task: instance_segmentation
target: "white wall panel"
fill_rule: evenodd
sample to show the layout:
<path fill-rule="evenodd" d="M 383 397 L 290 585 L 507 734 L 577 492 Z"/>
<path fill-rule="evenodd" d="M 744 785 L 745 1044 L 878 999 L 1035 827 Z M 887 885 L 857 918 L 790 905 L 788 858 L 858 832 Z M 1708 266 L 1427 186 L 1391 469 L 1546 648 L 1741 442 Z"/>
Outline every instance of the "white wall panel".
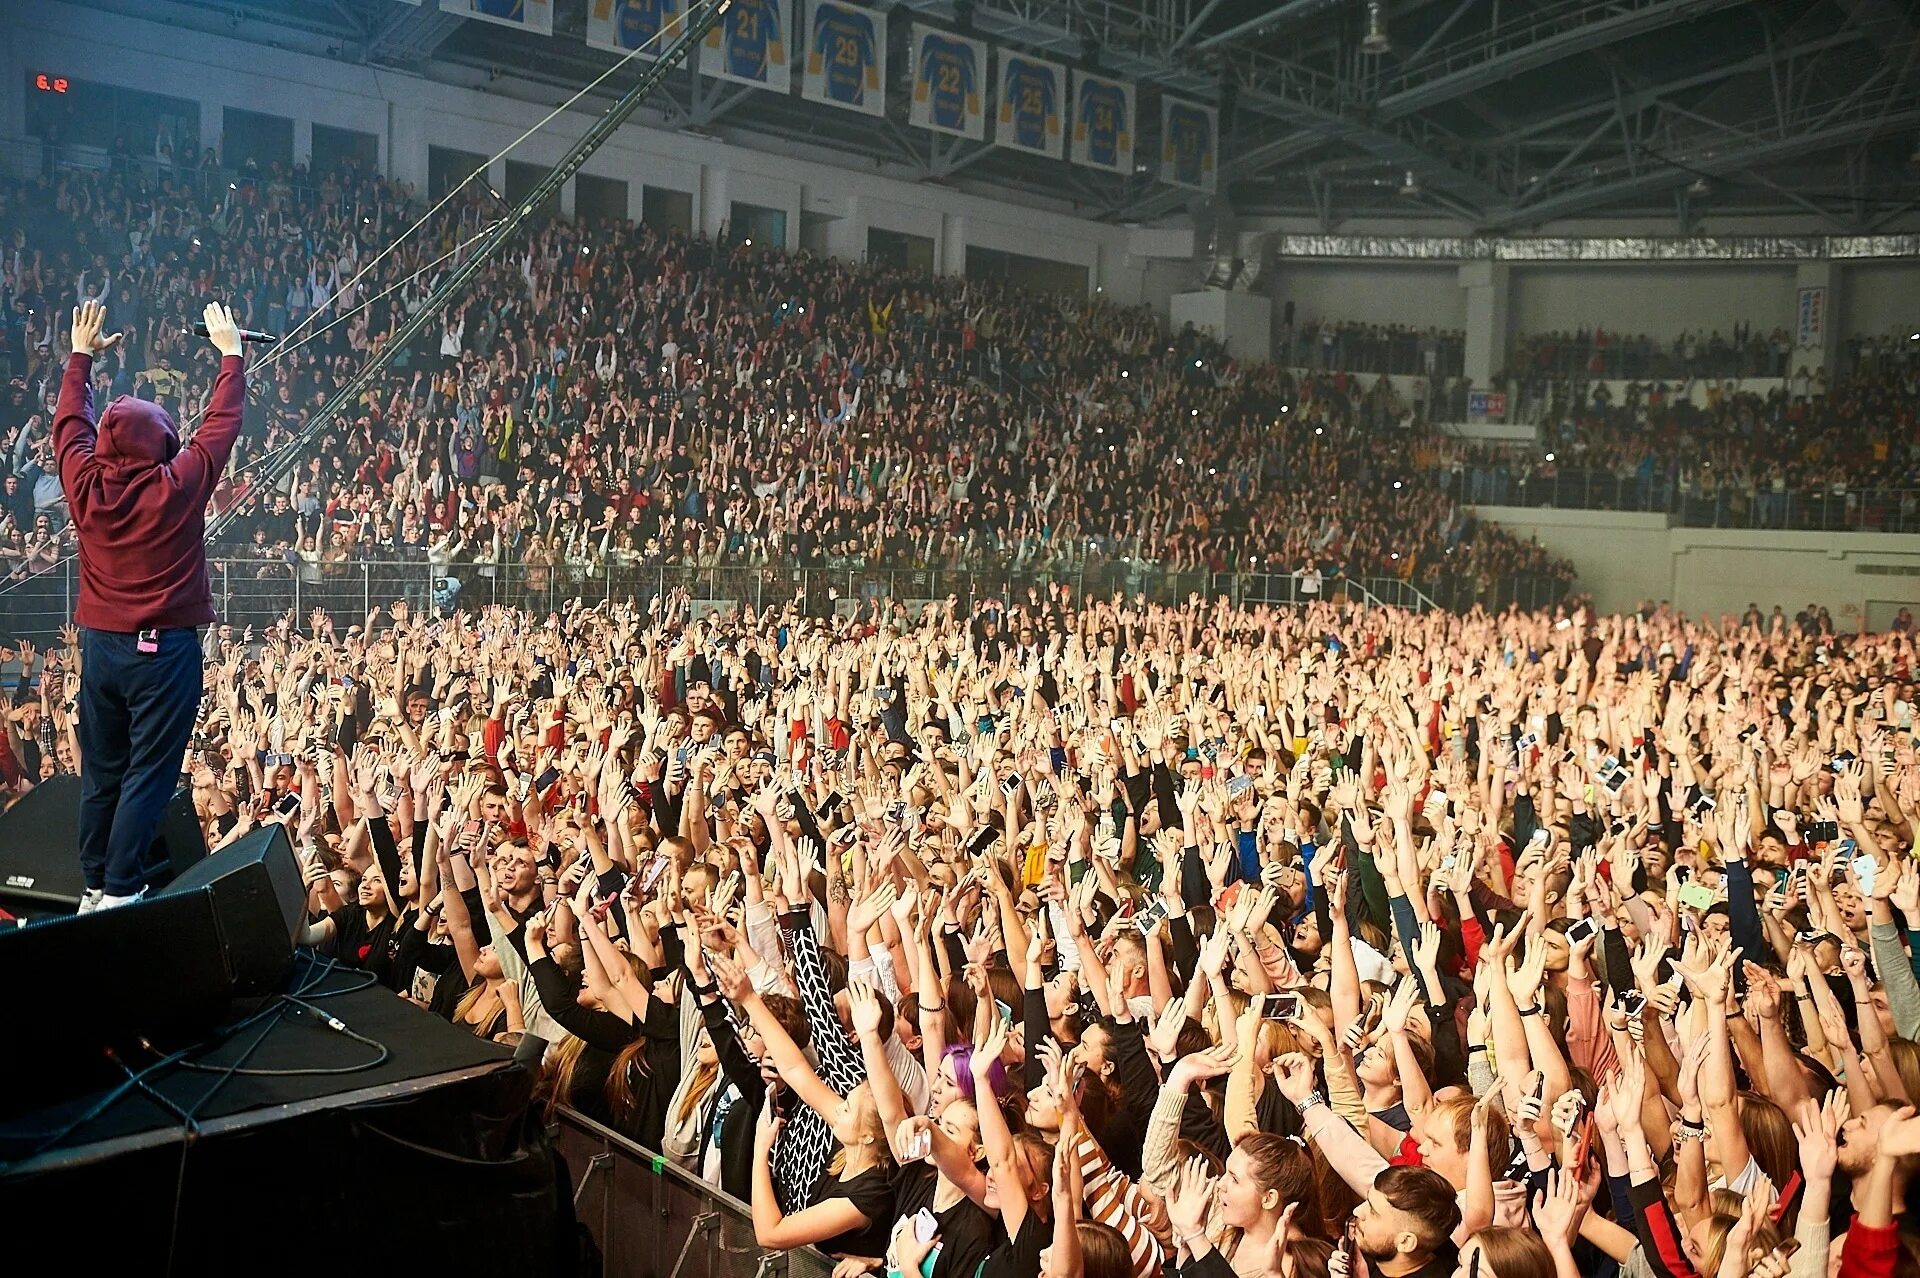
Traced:
<path fill-rule="evenodd" d="M 1877 336 L 1894 331 L 1909 335 L 1920 331 L 1920 262 L 1898 261 L 1850 265 L 1844 269 L 1840 290 L 1840 318 L 1843 336 L 1855 334 Z"/>
<path fill-rule="evenodd" d="M 1768 611 L 1777 603 L 1790 613 L 1811 602 L 1829 607 L 1841 629 L 1856 629 L 1863 616 L 1880 617 L 1901 604 L 1920 607 L 1920 576 L 1858 572 L 1862 565 L 1920 569 L 1920 538 L 1890 534 L 1790 532 L 1669 528 L 1664 515 L 1491 506 L 1482 506 L 1476 512 L 1521 537 L 1536 537 L 1544 547 L 1576 564 L 1579 589 L 1592 595 L 1600 611 L 1627 611 L 1645 599 L 1667 600 L 1690 614 L 1740 612 L 1751 602 Z"/>
<path fill-rule="evenodd" d="M 1765 266 L 1665 265 L 1650 268 L 1592 267 L 1585 266 L 1513 267 L 1510 312 L 1512 333 L 1526 334 L 1594 327 L 1670 340 L 1686 330 L 1728 333 L 1736 321 L 1748 321 L 1757 328 L 1792 327 L 1795 290 L 1792 263 Z"/>
<path fill-rule="evenodd" d="M 1377 265 L 1354 262 L 1312 262 L 1286 261 L 1275 267 L 1272 292 L 1275 302 L 1274 325 L 1276 332 L 1283 326 L 1286 303 L 1294 302 L 1296 324 L 1323 318 L 1452 330 L 1464 329 L 1466 319 L 1466 296 L 1458 282 L 1458 268 L 1452 265 Z"/>

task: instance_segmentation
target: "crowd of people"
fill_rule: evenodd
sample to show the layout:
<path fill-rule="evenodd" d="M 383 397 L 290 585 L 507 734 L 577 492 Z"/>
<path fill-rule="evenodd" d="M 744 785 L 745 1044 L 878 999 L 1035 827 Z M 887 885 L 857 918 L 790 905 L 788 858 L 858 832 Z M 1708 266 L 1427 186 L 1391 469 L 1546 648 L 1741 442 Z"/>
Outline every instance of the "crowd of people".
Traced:
<path fill-rule="evenodd" d="M 244 325 L 290 336 L 252 367 L 253 401 L 222 503 L 242 506 L 221 550 L 321 575 L 360 558 L 522 566 L 544 581 L 590 578 L 609 566 L 764 564 L 1006 565 L 1041 572 L 1119 558 L 1164 568 L 1403 575 L 1426 569 L 1491 580 L 1522 572 L 1571 577 L 1538 548 L 1469 519 L 1394 460 L 1415 404 L 1378 412 L 1345 373 L 1297 379 L 1268 364 L 1240 364 L 1193 330 L 1169 334 L 1146 311 L 1034 296 L 999 286 L 627 226 L 541 220 L 302 453 L 302 465 L 278 485 L 257 485 L 258 463 L 303 433 L 319 407 L 423 300 L 499 210 L 484 188 L 456 197 L 403 239 L 422 206 L 410 190 L 350 167 L 330 175 L 242 173 L 223 189 L 78 172 L 0 185 L 0 235 L 6 239 L 0 357 L 9 381 L 0 416 L 6 510 L 0 514 L 0 568 L 16 579 L 48 568 L 65 552 L 59 489 L 46 453 L 67 302 L 97 296 L 128 340 L 96 371 L 103 392 L 150 396 L 190 423 L 203 403 L 214 367 L 185 329 L 216 278 Z"/>
<path fill-rule="evenodd" d="M 1844 339 L 1842 353 L 1842 368 L 1857 377 L 1906 380 L 1920 370 L 1920 335 L 1907 326 L 1878 334 L 1851 333 Z"/>
<path fill-rule="evenodd" d="M 786 601 L 700 613 L 681 591 L 632 602 L 317 610 L 206 630 L 201 707 L 181 773 L 211 847 L 279 823 L 297 850 L 310 897 L 299 942 L 532 1063 L 543 1107 L 588 1115 L 745 1204 L 760 1248 L 822 1250 L 843 1278 L 1321 1278 L 1875 1278 L 1920 1273 L 1920 1238 L 1904 1209 L 1920 1163 L 1920 784 L 1912 618 L 1881 634 L 1840 634 L 1822 610 L 1693 619 L 1661 602 L 1618 617 L 1560 605 L 1418 613 L 1325 598 L 1294 608 L 1083 593 L 1056 581 L 966 603 Z M 1090 552 L 1210 567 L 1435 577 L 1570 569 L 1463 513 L 1487 460 L 1455 451 L 1384 378 L 1239 363 L 1193 332 L 1166 334 L 1144 313 L 630 227 L 541 222 L 324 434 L 283 489 L 257 478 L 500 210 L 460 195 L 394 248 L 420 203 L 375 175 L 241 174 L 214 200 L 124 171 L 0 187 L 5 571 L 24 578 L 60 558 L 64 517 L 45 435 L 72 304 L 104 300 L 125 340 L 98 346 L 99 390 L 149 397 L 192 424 L 215 368 L 185 324 L 217 284 L 248 326 L 293 333 L 285 354 L 260 360 L 235 478 L 216 498 L 260 564 L 322 574 L 360 557 L 535 565 L 558 581 L 600 563 L 1068 563 Z M 1911 387 L 1880 373 L 1819 395 L 1584 403 L 1547 436 L 1548 465 L 1747 484 L 1856 482 L 1863 429 L 1881 476 L 1914 465 Z M 17 681 L 0 722 L 0 796 L 82 769 L 80 633 L 0 648 Z"/>
<path fill-rule="evenodd" d="M 1276 359 L 1287 367 L 1324 371 L 1421 376 L 1430 379 L 1459 379 L 1464 375 L 1465 331 L 1320 318 L 1282 324 L 1276 336 Z"/>
<path fill-rule="evenodd" d="M 1684 331 L 1669 343 L 1646 335 L 1615 332 L 1600 327 L 1518 336 L 1506 362 L 1509 374 L 1516 377 L 1532 375 L 1554 378 L 1581 377 L 1620 380 L 1687 380 L 1789 377 L 1795 353 L 1793 335 L 1783 327 L 1764 333 L 1745 320 L 1733 323 L 1731 333 Z"/>
<path fill-rule="evenodd" d="M 1630 383 L 1618 398 L 1606 384 L 1558 385 L 1552 409 L 1540 416 L 1538 441 L 1520 452 L 1448 440 L 1428 460 L 1442 472 L 1437 486 L 1460 501 L 1480 503 L 1670 511 L 1687 523 L 1712 526 L 1850 528 L 1872 531 L 1910 531 L 1920 527 L 1920 379 L 1909 373 L 1863 373 L 1831 387 L 1782 384 L 1761 393 L 1708 383 L 1699 396 L 1687 384 Z"/>
<path fill-rule="evenodd" d="M 209 631 L 206 698 L 186 771 L 212 843 L 285 824 L 311 885 L 304 941 L 479 1036 L 533 1047 L 544 1104 L 586 1113 L 747 1203 L 760 1246 L 821 1248 L 848 1275 L 1189 1275 L 1759 1278 L 1914 1273 L 1920 1248 L 1904 1207 L 1920 1155 L 1920 865 L 1912 630 L 1840 636 L 1819 615 L 1690 619 L 1662 605 L 1611 618 L 1573 611 L 1460 615 L 1334 606 L 1243 610 L 1197 598 L 1175 608 L 1054 588 L 958 611 L 890 605 L 822 619 L 789 607 L 695 618 L 684 597 L 654 607 L 283 618 L 263 632 Z M 18 654 L 40 698 L 8 721 L 11 768 L 77 766 L 64 703 L 85 673 L 71 647 Z"/>

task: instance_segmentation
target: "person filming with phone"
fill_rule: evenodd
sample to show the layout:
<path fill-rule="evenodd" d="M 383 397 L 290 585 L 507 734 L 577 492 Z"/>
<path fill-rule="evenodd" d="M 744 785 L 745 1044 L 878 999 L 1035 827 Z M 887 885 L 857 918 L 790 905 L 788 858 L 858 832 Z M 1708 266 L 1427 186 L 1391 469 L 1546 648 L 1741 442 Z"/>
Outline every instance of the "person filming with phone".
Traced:
<path fill-rule="evenodd" d="M 200 627 L 215 621 L 204 543 L 204 511 L 240 431 L 245 395 L 241 337 L 229 308 L 210 302 L 204 312 L 209 338 L 222 358 L 201 428 L 183 445 L 178 426 L 158 404 L 142 398 L 119 396 L 95 419 L 91 379 L 95 359 L 121 342 L 121 333 L 105 334 L 106 308 L 90 299 L 72 312 L 72 346 L 57 406 L 54 437 L 59 473 L 77 536 L 81 585 L 74 619 L 82 629 L 84 670 L 77 712 L 82 755 L 79 848 L 86 888 L 79 912 L 123 905 L 143 895 L 149 879 L 148 852 L 177 782 L 202 695 Z"/>

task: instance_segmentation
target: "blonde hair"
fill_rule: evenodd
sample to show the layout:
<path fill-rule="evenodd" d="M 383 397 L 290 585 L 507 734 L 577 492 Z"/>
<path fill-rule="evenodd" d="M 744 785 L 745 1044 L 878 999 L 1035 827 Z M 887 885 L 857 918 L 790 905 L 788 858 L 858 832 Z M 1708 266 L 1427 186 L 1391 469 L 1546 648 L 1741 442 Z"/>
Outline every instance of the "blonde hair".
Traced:
<path fill-rule="evenodd" d="M 1472 1115 L 1477 1102 L 1474 1096 L 1466 1095 L 1433 1102 L 1431 1107 L 1434 1113 L 1451 1117 L 1456 1152 L 1465 1154 L 1470 1148 L 1472 1132 Z M 1498 1160 L 1509 1147 L 1512 1138 L 1509 1122 L 1505 1114 L 1498 1107 L 1491 1107 L 1486 1111 L 1487 1145 L 1490 1158 Z"/>
<path fill-rule="evenodd" d="M 545 1119 L 550 1122 L 557 1118 L 559 1108 L 569 1102 L 579 1061 L 586 1045 L 583 1040 L 569 1033 L 554 1050 L 542 1081 L 542 1086 L 546 1093 L 544 1111 Z"/>
<path fill-rule="evenodd" d="M 486 1025 L 491 1024 L 495 1017 L 489 1017 L 485 1023 L 468 1023 L 465 1018 L 488 994 L 493 992 L 488 982 L 484 980 L 476 980 L 460 998 L 456 1004 L 453 1013 L 453 1022 L 468 1029 L 477 1036 L 483 1035 Z M 504 1000 L 500 1000 L 502 1010 L 504 1010 Z"/>
<path fill-rule="evenodd" d="M 716 1081 L 720 1073 L 720 1067 L 717 1061 L 697 1064 L 673 1118 L 674 1124 L 685 1123 L 694 1113 Z"/>
<path fill-rule="evenodd" d="M 1705 1274 L 1717 1274 L 1725 1257 L 1728 1235 L 1740 1219 L 1740 1214 L 1717 1211 L 1709 1220 L 1707 1233 L 1702 1248 L 1701 1272 Z M 1769 1252 L 1779 1244 L 1779 1234 L 1770 1221 L 1762 1220 L 1753 1230 L 1746 1243 L 1750 1251 Z"/>
<path fill-rule="evenodd" d="M 884 1122 L 880 1115 L 869 1084 L 862 1083 L 849 1092 L 845 1099 L 855 1131 L 856 1143 L 876 1145 L 881 1152 L 883 1163 L 891 1159 L 891 1150 L 887 1137 Z M 837 1175 L 845 1170 L 849 1145 L 843 1144 L 835 1153 L 828 1167 L 829 1173 Z"/>
<path fill-rule="evenodd" d="M 1491 1226 L 1475 1231 L 1472 1237 L 1480 1245 L 1484 1266 L 1497 1278 L 1553 1278 L 1556 1268 L 1550 1252 L 1538 1237 L 1520 1228 Z M 1708 1269 L 1706 1273 L 1714 1273 L 1717 1269 Z"/>

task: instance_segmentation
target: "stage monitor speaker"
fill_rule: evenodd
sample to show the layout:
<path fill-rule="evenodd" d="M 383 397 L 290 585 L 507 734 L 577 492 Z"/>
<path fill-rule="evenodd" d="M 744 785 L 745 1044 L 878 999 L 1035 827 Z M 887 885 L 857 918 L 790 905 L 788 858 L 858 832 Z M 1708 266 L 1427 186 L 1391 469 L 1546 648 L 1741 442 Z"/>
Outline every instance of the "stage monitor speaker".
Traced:
<path fill-rule="evenodd" d="M 31 909 L 76 909 L 85 890 L 78 858 L 78 819 L 81 785 L 77 777 L 60 774 L 40 784 L 0 817 L 0 902 Z M 189 789 L 180 789 L 169 804 L 149 855 L 149 885 L 159 887 L 206 857 L 206 847 Z"/>
<path fill-rule="evenodd" d="M 204 861 L 209 851 L 190 786 L 177 790 L 164 813 L 160 829 L 149 855 L 147 881 L 151 889 L 158 890 Z"/>
<path fill-rule="evenodd" d="M 238 995 L 276 989 L 306 918 L 307 891 L 301 867 L 282 824 L 267 825 L 190 865 L 157 894 L 161 898 L 206 893 L 215 900 L 215 919 L 241 926 L 234 939 L 258 947 L 256 955 L 243 959 L 238 957 L 230 964 Z M 277 933 L 268 927 L 269 914 L 278 921 Z M 266 983 L 255 989 L 250 986 L 264 979 Z"/>
<path fill-rule="evenodd" d="M 250 834 L 194 865 L 159 892 L 122 907 L 0 931 L 0 989 L 7 990 L 9 1022 L 34 1028 L 33 1050 L 0 1054 L 0 1113 L 51 1086 L 81 1092 L 123 1076 L 107 1060 L 109 1048 L 135 1067 L 152 1056 L 142 1039 L 163 1051 L 189 1046 L 228 1016 L 235 1000 L 283 990 L 293 962 L 293 943 L 303 917 L 305 894 L 299 867 L 283 827 L 276 824 Z"/>

